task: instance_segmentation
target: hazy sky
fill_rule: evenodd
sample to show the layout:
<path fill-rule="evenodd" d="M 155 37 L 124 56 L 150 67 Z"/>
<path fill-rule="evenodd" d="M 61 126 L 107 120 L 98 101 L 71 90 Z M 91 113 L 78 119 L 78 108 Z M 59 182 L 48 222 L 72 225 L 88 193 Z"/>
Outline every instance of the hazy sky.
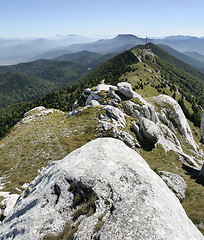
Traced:
<path fill-rule="evenodd" d="M 204 36 L 204 0 L 114 0 L 0 0 L 0 37 L 40 37 L 53 36 L 58 34 L 62 35 L 75 34 L 86 36 L 103 37 L 114 36 L 120 33 L 130 33 L 142 37 L 146 36 L 151 37 L 173 35 L 181 35 Z"/>

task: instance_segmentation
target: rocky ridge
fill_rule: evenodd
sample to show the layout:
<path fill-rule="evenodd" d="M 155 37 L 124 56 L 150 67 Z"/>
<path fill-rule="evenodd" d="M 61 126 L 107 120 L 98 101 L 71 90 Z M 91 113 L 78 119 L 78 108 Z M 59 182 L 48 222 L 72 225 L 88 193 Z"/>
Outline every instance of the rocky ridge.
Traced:
<path fill-rule="evenodd" d="M 67 119 L 81 112 L 88 107 L 101 106 L 101 108 L 105 110 L 105 115 L 100 114 L 98 123 L 102 131 L 102 136 L 109 136 L 120 139 L 132 148 L 137 147 L 142 147 L 148 150 L 154 148 L 157 144 L 161 144 L 166 151 L 172 150 L 178 153 L 184 164 L 192 166 L 198 169 L 200 168 L 200 162 L 195 161 L 195 158 L 188 155 L 183 152 L 181 144 L 177 137 L 180 133 L 186 143 L 190 145 L 191 147 L 192 154 L 196 155 L 198 159 L 202 158 L 203 154 L 198 152 L 199 146 L 194 140 L 190 127 L 180 106 L 174 99 L 164 94 L 146 99 L 132 90 L 131 84 L 127 82 L 122 82 L 117 84 L 117 86 L 109 85 L 103 83 L 99 85 L 94 89 L 85 89 L 80 98 L 73 106 L 73 111 L 68 114 Z M 131 131 L 135 134 L 131 134 L 125 130 L 128 124 L 129 118 L 131 116 Z"/>

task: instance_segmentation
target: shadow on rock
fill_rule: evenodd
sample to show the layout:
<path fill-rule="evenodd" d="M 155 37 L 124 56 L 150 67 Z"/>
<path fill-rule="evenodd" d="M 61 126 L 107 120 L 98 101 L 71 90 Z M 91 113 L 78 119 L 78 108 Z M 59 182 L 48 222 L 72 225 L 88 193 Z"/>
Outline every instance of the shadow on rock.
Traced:
<path fill-rule="evenodd" d="M 182 168 L 185 170 L 187 175 L 190 175 L 191 179 L 195 179 L 195 182 L 204 186 L 204 176 L 200 175 L 200 171 L 189 166 L 187 166 L 183 164 Z"/>

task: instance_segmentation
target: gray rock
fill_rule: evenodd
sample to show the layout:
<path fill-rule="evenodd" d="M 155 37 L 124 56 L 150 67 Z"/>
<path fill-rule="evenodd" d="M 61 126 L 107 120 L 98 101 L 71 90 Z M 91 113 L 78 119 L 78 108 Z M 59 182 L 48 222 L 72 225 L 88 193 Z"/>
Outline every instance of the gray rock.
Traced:
<path fill-rule="evenodd" d="M 99 118 L 100 120 L 104 118 L 104 115 L 100 113 L 99 116 Z"/>
<path fill-rule="evenodd" d="M 79 105 L 77 100 L 73 105 L 72 107 L 72 111 L 74 111 Z"/>
<path fill-rule="evenodd" d="M 73 111 L 68 113 L 67 117 L 65 118 L 67 119 L 83 111 L 85 108 L 76 110 Z"/>
<path fill-rule="evenodd" d="M 85 105 L 86 106 L 91 104 L 89 103 L 93 100 L 97 100 L 97 101 L 102 98 L 103 97 L 101 97 L 95 92 L 91 92 L 91 96 L 90 94 L 86 100 Z"/>
<path fill-rule="evenodd" d="M 107 106 L 104 107 L 105 110 L 106 108 L 106 114 L 111 118 L 116 120 L 118 125 L 119 126 L 124 128 L 126 126 L 126 122 L 124 114 L 122 111 L 115 107 L 107 105 Z"/>
<path fill-rule="evenodd" d="M 146 141 L 147 140 L 151 145 L 155 145 L 158 141 L 160 137 L 161 133 L 161 132 L 158 126 L 153 122 L 146 118 L 140 117 L 139 121 L 140 125 L 140 130 L 142 133 Z"/>
<path fill-rule="evenodd" d="M 184 180 L 181 176 L 169 172 L 161 171 L 161 178 L 165 181 L 167 185 L 172 191 L 174 193 L 181 203 L 183 202 L 185 198 L 185 194 L 187 186 Z"/>
<path fill-rule="evenodd" d="M 143 101 L 143 105 L 140 105 L 135 103 L 131 101 L 127 101 L 125 104 L 125 108 L 124 109 L 127 115 L 131 116 L 132 117 L 137 119 L 141 116 L 146 118 L 154 122 L 154 123 L 158 123 L 159 121 L 159 119 L 155 110 L 151 105 L 144 100 Z"/>
<path fill-rule="evenodd" d="M 112 98 L 113 99 L 117 100 L 118 104 L 119 103 L 121 102 L 121 98 L 113 91 L 109 91 L 108 93 L 108 97 Z"/>
<path fill-rule="evenodd" d="M 90 102 L 90 106 L 97 107 L 95 106 L 100 106 L 100 103 L 99 102 L 95 100 L 91 100 Z"/>
<path fill-rule="evenodd" d="M 199 169 L 199 166 L 198 165 L 193 158 L 186 154 L 182 152 L 177 152 L 179 153 L 179 157 L 180 161 L 181 161 L 185 164 L 184 165 L 196 168 L 197 169 Z"/>
<path fill-rule="evenodd" d="M 118 91 L 128 98 L 133 98 L 134 96 L 134 90 L 133 92 L 132 87 L 130 83 L 126 82 L 120 82 L 122 83 L 118 83 L 117 86 Z"/>
<path fill-rule="evenodd" d="M 83 92 L 84 94 L 88 96 L 89 95 L 90 95 L 92 90 L 90 88 L 86 88 Z"/>
<path fill-rule="evenodd" d="M 8 194 L 3 200 L 2 202 L 1 200 L 1 204 L 2 206 L 0 210 L 0 215 L 1 217 L 5 217 L 8 216 L 8 215 L 13 208 L 16 202 L 19 197 L 19 195 L 17 194 Z"/>
<path fill-rule="evenodd" d="M 103 84 L 99 84 L 96 88 L 96 91 L 106 91 L 113 90 L 117 90 L 117 87 L 115 86 L 102 83 Z"/>
<path fill-rule="evenodd" d="M 139 116 L 141 116 L 139 109 L 140 111 L 140 105 L 138 104 L 136 104 L 130 101 L 127 101 L 125 104 L 124 110 L 126 114 L 134 118 L 139 119 Z"/>
<path fill-rule="evenodd" d="M 167 120 L 166 116 L 162 111 L 161 113 L 157 113 L 158 116 L 161 121 L 166 125 L 174 132 L 175 132 L 174 126 L 173 125 L 171 121 Z"/>
<path fill-rule="evenodd" d="M 98 239 L 105 240 L 109 239 L 114 240 L 122 239 L 127 240 L 150 240 L 154 239 L 161 240 L 203 240 L 204 237 L 189 219 L 176 196 L 172 193 L 162 179 L 155 173 L 150 168 L 141 156 L 122 142 L 118 140 L 110 138 L 105 138 L 92 141 L 71 153 L 61 161 L 54 162 L 40 172 L 39 176 L 30 184 L 26 197 L 21 196 L 14 208 L 0 226 L 0 239 L 16 239 L 20 240 L 35 239 L 35 240 L 42 239 L 45 234 L 50 233 L 58 233 L 63 229 L 67 221 L 72 225 L 77 227 L 74 237 L 75 240 L 83 240 Z M 75 220 L 73 216 L 80 207 L 73 208 L 74 194 L 79 193 L 84 202 L 90 198 L 87 193 L 94 195 L 95 207 L 92 211 L 92 215 L 88 216 L 84 215 Z M 99 224 L 100 226 L 96 231 L 96 228 Z"/>
<path fill-rule="evenodd" d="M 108 122 L 99 120 L 98 122 L 99 126 L 103 131 L 101 131 L 102 136 L 105 137 L 110 137 L 118 139 L 122 141 L 128 146 L 131 148 L 138 147 L 140 147 L 140 145 L 137 140 L 136 140 L 128 133 L 124 131 L 120 130 L 114 125 Z"/>

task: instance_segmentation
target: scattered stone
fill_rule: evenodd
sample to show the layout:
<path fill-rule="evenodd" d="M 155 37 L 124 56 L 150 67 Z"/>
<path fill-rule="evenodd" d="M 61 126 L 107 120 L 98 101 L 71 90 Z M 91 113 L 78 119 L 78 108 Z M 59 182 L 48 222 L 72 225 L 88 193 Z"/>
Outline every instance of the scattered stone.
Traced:
<path fill-rule="evenodd" d="M 162 179 L 166 182 L 167 185 L 177 197 L 181 203 L 183 202 L 185 198 L 185 194 L 187 186 L 183 178 L 180 176 L 176 174 L 170 173 L 171 172 L 160 171 L 161 175 L 160 175 Z"/>

